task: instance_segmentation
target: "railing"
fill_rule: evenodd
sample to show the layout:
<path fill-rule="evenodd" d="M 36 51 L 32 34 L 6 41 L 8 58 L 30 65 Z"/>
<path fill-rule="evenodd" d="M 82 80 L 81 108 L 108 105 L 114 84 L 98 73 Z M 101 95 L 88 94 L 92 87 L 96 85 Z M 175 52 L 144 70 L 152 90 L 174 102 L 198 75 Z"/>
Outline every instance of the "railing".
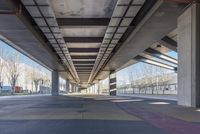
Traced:
<path fill-rule="evenodd" d="M 177 85 L 175 82 L 175 84 L 159 85 L 152 86 L 138 87 L 132 87 L 130 86 L 117 88 L 117 93 L 120 94 L 177 94 Z"/>

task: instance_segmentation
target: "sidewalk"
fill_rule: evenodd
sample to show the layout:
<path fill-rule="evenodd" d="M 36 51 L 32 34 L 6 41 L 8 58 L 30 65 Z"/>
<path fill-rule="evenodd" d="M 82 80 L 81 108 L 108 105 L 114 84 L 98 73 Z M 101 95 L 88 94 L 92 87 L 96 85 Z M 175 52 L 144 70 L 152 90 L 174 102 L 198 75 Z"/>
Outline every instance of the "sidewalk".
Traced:
<path fill-rule="evenodd" d="M 37 96 L 35 97 L 40 96 L 52 96 L 49 94 L 33 94 L 29 95 L 16 95 L 4 96 L 0 96 L 1 101 L 3 99 L 9 99 L 22 98 L 30 97 L 34 97 Z"/>
<path fill-rule="evenodd" d="M 157 99 L 168 100 L 177 101 L 177 95 L 160 95 L 154 94 L 156 95 L 146 94 L 117 94 L 117 96 L 121 96 L 126 97 L 124 96 L 129 97 L 137 97 L 142 98 Z"/>

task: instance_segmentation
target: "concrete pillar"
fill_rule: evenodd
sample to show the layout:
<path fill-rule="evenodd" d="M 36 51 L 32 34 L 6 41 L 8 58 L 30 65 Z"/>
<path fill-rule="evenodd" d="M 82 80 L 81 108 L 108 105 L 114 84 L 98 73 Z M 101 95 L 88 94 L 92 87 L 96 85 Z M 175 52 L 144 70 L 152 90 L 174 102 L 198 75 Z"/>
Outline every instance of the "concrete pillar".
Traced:
<path fill-rule="evenodd" d="M 200 106 L 200 26 L 199 28 L 200 22 L 200 5 L 199 3 L 195 3 L 190 6 L 178 19 L 178 104 L 180 105 L 187 106 L 196 107 Z"/>
<path fill-rule="evenodd" d="M 111 71 L 109 77 L 109 95 L 114 96 L 116 96 L 117 91 L 116 84 L 116 75 L 115 71 Z"/>
<path fill-rule="evenodd" d="M 76 84 L 74 84 L 74 92 L 76 92 Z"/>
<path fill-rule="evenodd" d="M 78 93 L 79 92 L 77 83 L 76 85 L 76 92 Z"/>
<path fill-rule="evenodd" d="M 78 83 L 77 88 L 77 92 L 80 93 L 80 85 Z"/>
<path fill-rule="evenodd" d="M 58 96 L 59 94 L 59 76 L 58 71 L 54 71 L 56 70 L 52 71 L 52 92 L 51 90 L 52 96 Z"/>
<path fill-rule="evenodd" d="M 73 87 L 71 82 L 70 85 L 70 93 L 74 92 L 72 90 Z"/>
<path fill-rule="evenodd" d="M 100 80 L 98 80 L 97 89 L 97 93 L 99 96 L 100 92 Z"/>
<path fill-rule="evenodd" d="M 80 87 L 81 86 L 77 85 L 77 92 L 80 92 Z"/>
<path fill-rule="evenodd" d="M 66 93 L 69 93 L 69 89 L 70 91 L 69 86 L 69 80 L 67 79 L 65 80 L 66 84 Z"/>
<path fill-rule="evenodd" d="M 75 84 L 71 83 L 71 91 L 73 94 L 74 90 L 74 85 Z"/>
<path fill-rule="evenodd" d="M 75 91 L 76 93 L 76 87 L 75 83 L 71 83 L 72 89 L 73 94 Z"/>
<path fill-rule="evenodd" d="M 78 85 L 74 84 L 75 92 L 77 92 L 77 86 Z"/>

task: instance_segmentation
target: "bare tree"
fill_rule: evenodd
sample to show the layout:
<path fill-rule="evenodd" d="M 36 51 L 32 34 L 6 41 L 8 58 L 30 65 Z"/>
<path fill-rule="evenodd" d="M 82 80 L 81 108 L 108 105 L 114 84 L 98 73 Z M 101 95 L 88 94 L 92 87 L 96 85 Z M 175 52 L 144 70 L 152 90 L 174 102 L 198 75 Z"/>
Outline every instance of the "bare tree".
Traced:
<path fill-rule="evenodd" d="M 5 66 L 5 61 L 3 60 L 4 54 L 4 52 L 2 48 L 0 48 L 0 86 L 2 86 L 1 83 L 2 85 L 3 79 L 3 73 Z M 0 87 L 0 88 L 1 88 L 2 87 Z"/>
<path fill-rule="evenodd" d="M 10 84 L 12 88 L 12 93 L 16 92 L 15 91 L 15 87 L 18 79 L 20 75 L 20 70 L 19 57 L 19 53 L 16 52 L 16 53 L 10 55 L 7 59 L 7 65 L 6 63 L 7 71 L 7 77 Z"/>
<path fill-rule="evenodd" d="M 165 89 L 168 87 L 166 87 L 169 82 L 172 78 L 168 71 L 167 70 L 162 68 L 158 68 L 158 74 L 159 72 L 158 80 L 158 84 L 163 87 L 162 91 L 163 89 L 163 95 L 165 91 Z"/>
<path fill-rule="evenodd" d="M 170 74 L 169 76 L 169 71 L 160 67 L 155 66 L 143 63 L 141 64 L 140 64 L 139 68 L 131 69 L 133 70 L 128 70 L 128 76 L 130 83 L 130 85 L 122 84 L 121 85 L 119 88 L 124 89 L 130 88 L 130 86 L 133 90 L 133 93 L 137 92 L 133 89 L 138 89 L 140 94 L 141 92 L 147 93 L 147 91 L 150 91 L 151 94 L 157 93 L 155 92 L 156 90 L 158 94 L 158 88 L 157 90 L 158 84 L 165 88 L 162 89 L 168 89 L 167 88 L 166 86 L 172 78 Z M 164 94 L 164 90 L 163 91 Z"/>
<path fill-rule="evenodd" d="M 144 74 L 142 70 L 135 70 L 135 75 L 137 79 L 136 79 L 134 83 L 136 88 L 139 90 L 139 94 L 140 94 L 143 86 L 144 86 L 144 82 L 143 82 L 142 78 L 144 78 Z"/>
<path fill-rule="evenodd" d="M 129 77 L 130 86 L 133 92 L 134 95 L 134 76 L 133 71 L 129 70 L 128 71 L 129 76 L 128 79 Z"/>
<path fill-rule="evenodd" d="M 4 77 L 3 78 L 3 73 L 5 66 L 5 61 L 3 60 L 4 54 L 4 52 L 2 48 L 0 48 L 0 92 L 1 94 L 1 90 L 3 85 L 3 81 Z"/>
<path fill-rule="evenodd" d="M 38 92 L 38 88 L 41 81 L 41 79 L 40 78 L 36 78 L 32 81 L 34 82 L 36 92 Z"/>
<path fill-rule="evenodd" d="M 153 95 L 154 93 L 154 88 L 156 84 L 156 76 L 155 78 L 157 71 L 157 67 L 152 65 L 144 64 L 143 65 L 143 70 L 144 74 L 143 72 L 144 78 L 145 87 L 144 85 L 145 89 L 145 93 L 147 89 L 150 88 L 152 92 Z"/>
<path fill-rule="evenodd" d="M 45 74 L 42 78 L 42 84 L 45 86 L 50 87 L 50 78 L 46 75 Z"/>
<path fill-rule="evenodd" d="M 32 69 L 31 73 L 30 74 L 31 80 L 32 78 L 32 83 L 33 83 L 35 87 L 35 91 L 38 92 L 38 88 L 41 81 L 42 80 L 41 75 L 38 71 L 35 70 L 37 69 Z"/>
<path fill-rule="evenodd" d="M 51 83 L 50 82 L 50 77 L 47 72 L 46 73 L 44 69 L 43 72 L 44 73 L 40 73 L 41 79 L 41 83 L 43 86 L 50 87 Z"/>
<path fill-rule="evenodd" d="M 25 79 L 26 86 L 28 89 L 28 84 L 31 84 L 31 89 L 30 90 L 32 93 L 33 89 L 33 84 L 32 77 L 33 79 L 32 73 L 33 75 L 32 69 L 28 68 L 26 68 L 25 71 L 26 74 L 24 75 L 26 76 Z"/>
<path fill-rule="evenodd" d="M 26 66 L 24 69 L 25 75 L 24 81 L 25 85 L 25 88 L 27 91 L 29 82 L 30 78 L 30 75 L 29 70 Z"/>

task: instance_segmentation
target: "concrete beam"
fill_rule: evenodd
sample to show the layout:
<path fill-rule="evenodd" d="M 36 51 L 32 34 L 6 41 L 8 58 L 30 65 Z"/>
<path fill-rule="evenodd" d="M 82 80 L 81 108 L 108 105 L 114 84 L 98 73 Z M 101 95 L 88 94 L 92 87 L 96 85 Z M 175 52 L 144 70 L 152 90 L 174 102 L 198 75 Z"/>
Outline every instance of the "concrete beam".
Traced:
<path fill-rule="evenodd" d="M 103 37 L 64 37 L 65 42 L 74 43 L 101 43 L 103 41 Z"/>
<path fill-rule="evenodd" d="M 159 42 L 160 44 L 172 50 L 177 52 L 177 42 L 167 36 L 163 37 Z"/>
<path fill-rule="evenodd" d="M 109 24 L 110 20 L 110 18 L 57 18 L 58 25 L 61 26 L 65 26 L 63 27 L 68 26 L 107 26 Z"/>
<path fill-rule="evenodd" d="M 69 80 L 67 79 L 65 80 L 66 84 L 66 91 L 68 94 L 69 90 Z"/>
<path fill-rule="evenodd" d="M 178 52 L 177 51 L 177 47 L 174 46 L 162 40 L 158 41 L 160 44 L 170 49 L 171 50 Z"/>

